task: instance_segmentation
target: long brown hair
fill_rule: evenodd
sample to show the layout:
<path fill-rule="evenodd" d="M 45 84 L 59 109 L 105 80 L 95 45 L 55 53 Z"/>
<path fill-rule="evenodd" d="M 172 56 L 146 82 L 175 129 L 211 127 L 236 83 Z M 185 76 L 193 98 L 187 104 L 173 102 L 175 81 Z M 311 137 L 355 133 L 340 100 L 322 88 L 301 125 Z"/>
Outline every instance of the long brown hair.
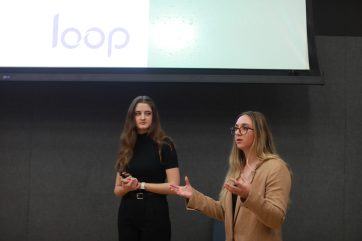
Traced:
<path fill-rule="evenodd" d="M 265 117 L 262 113 L 255 111 L 246 111 L 237 116 L 236 121 L 240 116 L 246 115 L 250 117 L 252 121 L 255 135 L 254 134 L 254 139 L 252 144 L 251 149 L 255 151 L 256 155 L 261 161 L 265 161 L 271 159 L 278 159 L 282 160 L 277 153 L 270 128 L 267 122 Z M 235 141 L 233 142 L 228 162 L 229 162 L 229 168 L 225 178 L 225 182 L 232 178 L 238 178 L 240 174 L 240 169 L 244 166 L 246 162 L 246 158 L 244 152 L 237 148 Z M 227 191 L 223 186 L 219 195 L 220 202 L 224 203 L 225 201 Z"/>
<path fill-rule="evenodd" d="M 138 96 L 134 98 L 129 107 L 127 112 L 123 129 L 121 133 L 120 140 L 120 148 L 117 159 L 115 168 L 119 172 L 124 171 L 127 165 L 131 159 L 133 155 L 133 149 L 135 145 L 137 137 L 137 133 L 135 121 L 135 109 L 138 103 L 144 103 L 149 105 L 152 111 L 152 122 L 147 134 L 151 138 L 158 144 L 160 145 L 165 139 L 167 137 L 166 134 L 161 127 L 159 115 L 154 101 L 148 96 Z M 159 150 L 160 153 L 160 146 Z"/>

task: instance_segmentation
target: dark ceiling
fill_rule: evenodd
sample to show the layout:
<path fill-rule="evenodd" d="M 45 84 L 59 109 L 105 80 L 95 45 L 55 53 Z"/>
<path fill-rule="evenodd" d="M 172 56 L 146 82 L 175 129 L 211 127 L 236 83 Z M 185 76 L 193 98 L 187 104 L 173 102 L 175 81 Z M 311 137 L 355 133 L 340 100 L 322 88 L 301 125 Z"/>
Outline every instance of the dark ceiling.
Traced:
<path fill-rule="evenodd" d="M 312 5 L 314 31 L 316 35 L 341 36 L 362 36 L 362 0 L 308 0 Z"/>

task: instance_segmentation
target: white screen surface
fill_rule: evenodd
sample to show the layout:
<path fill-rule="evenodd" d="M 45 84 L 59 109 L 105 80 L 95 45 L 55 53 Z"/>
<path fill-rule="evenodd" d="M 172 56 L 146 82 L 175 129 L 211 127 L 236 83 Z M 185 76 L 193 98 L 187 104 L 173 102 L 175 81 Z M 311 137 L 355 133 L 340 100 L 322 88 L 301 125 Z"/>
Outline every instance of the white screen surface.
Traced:
<path fill-rule="evenodd" d="M 3 11 L 0 17 L 0 29 L 1 33 L 0 46 L 0 67 L 16 67 L 55 68 L 59 67 L 74 68 L 195 68 L 230 69 L 267 69 L 308 70 L 309 66 L 305 0 L 191 0 L 104 0 L 100 1 L 90 0 L 1 0 L 0 7 Z"/>

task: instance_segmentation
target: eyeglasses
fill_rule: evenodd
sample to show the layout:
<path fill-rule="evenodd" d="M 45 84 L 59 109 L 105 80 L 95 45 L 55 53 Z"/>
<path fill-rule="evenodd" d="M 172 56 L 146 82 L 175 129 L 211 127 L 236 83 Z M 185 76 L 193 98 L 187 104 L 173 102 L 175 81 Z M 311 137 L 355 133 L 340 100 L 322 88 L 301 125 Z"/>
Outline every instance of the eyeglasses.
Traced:
<path fill-rule="evenodd" d="M 235 135 L 235 132 L 238 131 L 240 135 L 245 135 L 248 131 L 249 130 L 253 130 L 255 129 L 245 126 L 239 126 L 241 127 L 234 126 L 236 127 L 231 127 L 230 130 L 231 131 L 231 135 Z"/>

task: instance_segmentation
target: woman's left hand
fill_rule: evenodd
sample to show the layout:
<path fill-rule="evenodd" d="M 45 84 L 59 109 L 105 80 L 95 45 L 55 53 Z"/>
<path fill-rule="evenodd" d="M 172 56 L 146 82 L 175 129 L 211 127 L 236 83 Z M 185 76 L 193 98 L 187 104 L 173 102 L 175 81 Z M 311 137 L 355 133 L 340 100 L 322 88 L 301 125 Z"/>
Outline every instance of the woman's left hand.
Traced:
<path fill-rule="evenodd" d="M 250 190 L 250 184 L 241 177 L 238 181 L 234 178 L 230 178 L 224 185 L 224 187 L 232 193 L 237 195 L 244 199 L 245 199 L 248 197 Z"/>

